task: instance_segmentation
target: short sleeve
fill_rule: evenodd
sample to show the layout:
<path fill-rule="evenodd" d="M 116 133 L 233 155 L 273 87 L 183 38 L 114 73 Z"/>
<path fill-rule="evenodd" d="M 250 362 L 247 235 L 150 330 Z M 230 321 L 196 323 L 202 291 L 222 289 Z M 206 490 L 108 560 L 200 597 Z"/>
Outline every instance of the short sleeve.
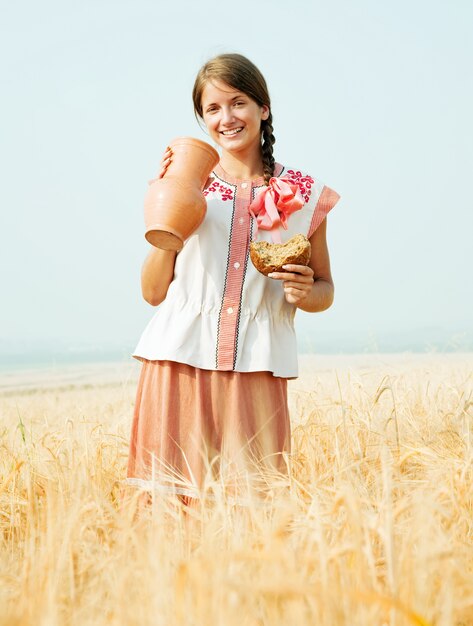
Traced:
<path fill-rule="evenodd" d="M 323 221 L 331 209 L 333 208 L 340 198 L 340 195 L 332 189 L 326 186 L 324 186 L 318 200 L 313 213 L 307 236 L 309 239 Z"/>

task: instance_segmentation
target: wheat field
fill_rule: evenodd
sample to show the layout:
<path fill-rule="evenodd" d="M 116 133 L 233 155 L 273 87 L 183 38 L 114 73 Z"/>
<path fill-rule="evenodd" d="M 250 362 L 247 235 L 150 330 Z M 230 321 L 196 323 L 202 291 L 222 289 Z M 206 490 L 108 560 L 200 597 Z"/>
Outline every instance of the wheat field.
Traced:
<path fill-rule="evenodd" d="M 472 355 L 322 357 L 303 360 L 302 375 L 289 386 L 294 442 L 286 488 L 265 505 L 238 506 L 222 498 L 189 508 L 158 496 L 145 506 L 136 491 L 124 497 L 123 489 L 137 370 L 109 381 L 99 377 L 53 380 L 51 385 L 0 386 L 1 417 L 0 462 L 0 626 L 126 625 L 139 626 L 385 626 L 473 626 L 473 420 L 471 400 Z"/>

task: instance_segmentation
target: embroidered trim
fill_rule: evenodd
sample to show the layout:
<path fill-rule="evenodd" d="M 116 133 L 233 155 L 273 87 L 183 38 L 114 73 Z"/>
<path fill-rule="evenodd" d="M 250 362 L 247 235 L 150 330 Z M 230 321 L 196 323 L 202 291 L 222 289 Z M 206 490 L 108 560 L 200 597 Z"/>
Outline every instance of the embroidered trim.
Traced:
<path fill-rule="evenodd" d="M 233 200 L 234 198 L 234 191 L 230 188 L 216 180 L 214 180 L 203 192 L 204 196 L 206 196 L 212 192 L 216 193 L 218 192 L 221 197 L 222 201 Z"/>
<path fill-rule="evenodd" d="M 223 290 L 221 304 L 218 317 L 217 324 L 216 346 L 215 361 L 215 367 L 218 371 L 220 335 L 220 330 L 222 314 L 224 307 L 225 296 L 231 255 L 231 248 L 233 229 L 236 207 L 235 194 L 236 187 L 234 187 L 234 191 L 232 194 L 233 205 L 232 210 L 232 216 L 230 222 L 230 228 L 227 251 L 227 260 Z"/>
<path fill-rule="evenodd" d="M 238 315 L 236 325 L 235 343 L 233 365 L 233 370 L 235 370 L 236 366 L 240 325 L 244 283 L 246 279 L 249 258 L 249 252 L 250 244 L 253 239 L 254 218 L 251 215 L 249 224 L 245 260 L 241 288 L 239 298 L 239 302 Z M 256 194 L 256 190 L 261 187 L 254 187 L 252 190 L 251 200 L 254 200 Z"/>
<path fill-rule="evenodd" d="M 287 173 L 289 177 L 293 183 L 298 185 L 302 195 L 306 203 L 309 201 L 310 196 L 312 192 L 312 186 L 315 181 L 311 176 L 302 174 L 302 172 L 298 170 L 296 171 L 290 169 Z"/>

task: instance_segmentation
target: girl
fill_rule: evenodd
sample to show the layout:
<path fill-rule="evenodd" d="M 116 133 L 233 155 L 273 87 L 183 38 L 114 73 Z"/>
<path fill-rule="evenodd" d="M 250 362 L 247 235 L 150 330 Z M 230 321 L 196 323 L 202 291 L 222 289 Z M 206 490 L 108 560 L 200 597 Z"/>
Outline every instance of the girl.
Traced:
<path fill-rule="evenodd" d="M 221 159 L 206 185 L 207 213 L 204 221 L 179 253 L 152 248 L 142 269 L 142 292 L 146 301 L 159 308 L 144 332 L 133 356 L 144 362 L 138 387 L 131 439 L 127 483 L 149 490 L 176 494 L 184 500 L 201 497 L 204 490 L 221 488 L 241 499 L 244 490 L 262 490 L 270 475 L 287 474 L 287 457 L 290 450 L 290 425 L 287 401 L 287 379 L 297 377 L 296 341 L 293 322 L 296 308 L 311 312 L 323 311 L 332 305 L 334 291 L 326 239 L 326 216 L 340 196 L 300 170 L 276 163 L 273 156 L 274 138 L 270 100 L 266 83 L 260 71 L 246 58 L 237 54 L 222 54 L 208 61 L 199 71 L 193 89 L 194 110 L 221 151 Z M 263 197 L 276 204 L 282 188 L 299 209 L 289 215 L 280 212 L 280 219 L 288 228 L 281 230 L 286 240 L 299 232 L 308 235 L 312 248 L 309 266 L 289 265 L 267 277 L 257 272 L 249 259 L 249 243 L 256 239 L 271 239 L 281 222 L 275 221 L 271 232 L 264 230 L 265 204 Z M 163 176 L 173 156 L 169 148 L 164 155 L 159 176 Z"/>

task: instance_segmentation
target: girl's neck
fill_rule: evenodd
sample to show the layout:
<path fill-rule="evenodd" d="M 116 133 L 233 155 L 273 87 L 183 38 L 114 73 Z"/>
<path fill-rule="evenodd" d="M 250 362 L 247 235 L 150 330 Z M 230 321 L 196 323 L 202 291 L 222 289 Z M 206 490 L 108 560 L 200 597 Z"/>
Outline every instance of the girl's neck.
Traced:
<path fill-rule="evenodd" d="M 220 165 L 225 172 L 233 178 L 241 180 L 252 180 L 263 176 L 264 172 L 261 154 L 256 154 L 250 157 L 246 155 L 242 157 L 223 151 L 220 160 Z"/>

